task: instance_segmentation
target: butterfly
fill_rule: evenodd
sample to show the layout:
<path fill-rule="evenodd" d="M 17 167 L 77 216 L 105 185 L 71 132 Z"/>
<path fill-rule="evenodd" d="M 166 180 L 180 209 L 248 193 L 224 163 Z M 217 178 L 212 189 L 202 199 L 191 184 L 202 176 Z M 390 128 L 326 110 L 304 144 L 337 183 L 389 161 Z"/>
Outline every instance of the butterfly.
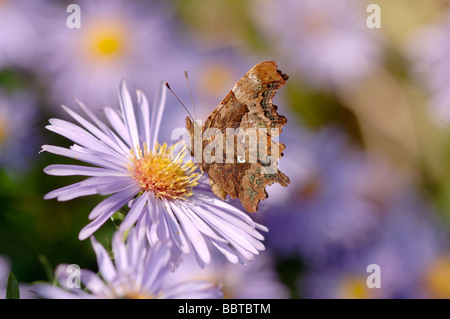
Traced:
<path fill-rule="evenodd" d="M 249 212 L 256 212 L 260 201 L 268 197 L 265 187 L 274 183 L 278 183 L 285 187 L 290 183 L 289 177 L 278 169 L 278 161 L 283 155 L 285 145 L 274 140 L 281 133 L 281 129 L 287 122 L 286 117 L 278 114 L 276 106 L 272 104 L 272 100 L 277 90 L 285 84 L 288 77 L 277 69 L 276 61 L 265 61 L 254 66 L 242 77 L 218 106 L 214 110 L 202 125 L 193 122 L 190 117 L 186 117 L 186 128 L 191 138 L 191 155 L 198 161 L 201 171 L 208 175 L 213 193 L 224 201 L 228 195 L 233 199 L 238 198 L 245 209 Z"/>

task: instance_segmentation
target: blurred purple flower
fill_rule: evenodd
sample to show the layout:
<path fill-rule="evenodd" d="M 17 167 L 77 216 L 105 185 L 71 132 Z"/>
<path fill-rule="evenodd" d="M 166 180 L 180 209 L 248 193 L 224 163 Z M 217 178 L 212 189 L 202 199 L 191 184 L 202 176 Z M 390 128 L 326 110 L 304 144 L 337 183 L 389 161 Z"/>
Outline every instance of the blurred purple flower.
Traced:
<path fill-rule="evenodd" d="M 62 288 L 48 284 L 36 284 L 36 293 L 44 298 L 53 299 L 90 298 L 109 298 L 118 299 L 122 298 L 137 299 L 178 299 L 182 298 L 193 299 L 222 298 L 223 294 L 218 287 L 211 282 L 199 280 L 176 282 L 171 285 L 166 284 L 167 280 L 172 274 L 172 257 L 167 243 L 159 242 L 151 247 L 145 237 L 145 232 L 137 232 L 135 228 L 128 235 L 126 244 L 123 240 L 124 233 L 116 232 L 112 240 L 113 259 L 104 247 L 91 236 L 91 242 L 97 257 L 100 276 L 89 270 L 81 269 L 79 279 L 87 291 L 75 286 L 76 282 L 68 268 L 69 265 L 59 265 L 56 271 L 56 276 Z"/>
<path fill-rule="evenodd" d="M 33 154 L 38 154 L 38 148 L 36 142 L 36 135 L 33 129 L 33 125 L 36 121 L 35 99 L 31 94 L 25 93 L 15 93 L 8 97 L 4 92 L 0 90 L 0 168 L 8 170 L 26 170 L 28 166 L 28 162 Z"/>
<path fill-rule="evenodd" d="M 382 59 L 383 52 L 377 29 L 369 29 L 366 25 L 367 14 L 365 1 L 353 0 L 284 0 L 280 1 L 270 0 L 251 1 L 253 15 L 259 29 L 260 37 L 267 38 L 266 40 L 279 56 L 280 62 L 294 67 L 313 85 L 330 89 L 350 86 L 371 72 L 373 68 L 379 64 Z"/>
<path fill-rule="evenodd" d="M 163 80 L 170 82 L 174 79 L 170 75 L 176 73 L 175 79 L 183 79 L 182 75 L 183 69 L 174 57 L 178 50 L 173 44 L 174 40 L 169 13 L 162 2 L 158 3 L 131 2 L 120 0 L 111 0 L 89 1 L 77 1 L 81 11 L 81 27 L 69 29 L 66 25 L 66 20 L 69 16 L 64 6 L 57 6 L 47 10 L 47 16 L 36 23 L 41 33 L 46 34 L 44 41 L 45 50 L 42 55 L 40 73 L 49 85 L 49 92 L 55 105 L 72 103 L 74 96 L 92 106 L 93 111 L 98 111 L 105 106 L 116 106 L 114 98 L 118 82 L 124 78 L 130 79 L 129 84 L 133 88 L 153 87 Z"/>
<path fill-rule="evenodd" d="M 300 282 L 299 288 L 305 297 L 316 298 L 423 298 L 422 275 L 425 268 L 441 252 L 445 242 L 445 230 L 438 225 L 438 221 L 432 210 L 416 195 L 412 194 L 391 207 L 378 232 L 364 245 L 356 250 L 348 250 L 332 263 L 312 269 Z M 368 266 L 374 264 L 379 265 L 380 288 L 369 288 L 367 284 L 368 277 L 372 274 L 374 270 L 367 270 Z"/>
<path fill-rule="evenodd" d="M 282 284 L 278 278 L 278 274 L 274 268 L 270 254 L 265 253 L 256 257 L 251 264 L 243 265 L 240 264 L 234 265 L 226 261 L 222 256 L 215 254 L 212 263 L 201 269 L 197 262 L 191 257 L 187 257 L 168 280 L 170 282 L 198 279 L 210 281 L 220 285 L 224 294 L 224 298 L 231 299 L 284 299 L 289 297 L 289 292 L 286 287 Z"/>
<path fill-rule="evenodd" d="M 19 0 L 15 1 L 0 1 L 0 69 L 6 67 L 30 67 L 34 62 L 40 49 L 39 40 L 39 36 L 30 21 L 30 12 L 34 10 L 35 4 L 28 1 Z"/>
<path fill-rule="evenodd" d="M 363 190 L 361 180 L 370 183 L 367 170 L 372 167 L 363 154 L 358 152 L 350 146 L 349 142 L 342 133 L 334 129 L 327 129 L 319 133 L 297 132 L 296 137 L 285 135 L 281 141 L 286 144 L 285 155 L 280 163 L 280 168 L 291 178 L 291 184 L 284 194 L 280 194 L 280 189 L 275 187 L 268 191 L 269 195 L 267 211 L 265 215 L 264 222 L 270 230 L 267 236 L 268 244 L 280 252 L 287 254 L 299 253 L 310 262 L 323 262 L 341 250 L 357 246 L 376 228 L 380 217 L 376 206 L 358 193 Z M 376 174 L 380 174 L 379 169 Z"/>
<path fill-rule="evenodd" d="M 161 125 L 166 93 L 165 86 L 161 86 L 161 90 L 151 111 L 145 96 L 142 92 L 137 91 L 138 107 L 135 108 L 124 82 L 122 82 L 119 91 L 121 114 L 110 108 L 105 109 L 106 116 L 114 130 L 110 129 L 102 122 L 83 104 L 79 102 L 80 107 L 95 125 L 68 108 L 63 107 L 81 126 L 57 119 L 51 119 L 48 129 L 69 139 L 75 143 L 70 149 L 47 145 L 41 147 L 44 151 L 76 159 L 96 166 L 60 165 L 50 165 L 44 170 L 47 174 L 61 176 L 78 175 L 91 177 L 83 181 L 52 191 L 46 195 L 45 199 L 56 198 L 60 201 L 70 200 L 77 197 L 96 194 L 111 195 L 100 203 L 90 212 L 89 219 L 93 221 L 81 230 L 79 237 L 82 240 L 90 236 L 116 212 L 127 204 L 130 208 L 119 229 L 124 232 L 136 223 L 138 228 L 146 229 L 148 239 L 152 245 L 161 240 L 169 240 L 173 242 L 172 247 L 179 253 L 187 254 L 193 251 L 200 265 L 210 262 L 211 258 L 208 246 L 212 244 L 226 256 L 229 261 L 234 263 L 251 261 L 260 250 L 264 250 L 263 237 L 258 230 L 268 231 L 265 227 L 256 223 L 244 212 L 227 203 L 216 198 L 213 194 L 206 178 L 197 172 L 197 165 L 191 161 L 183 163 L 183 158 L 187 154 L 185 146 L 176 151 L 178 143 L 170 147 L 158 144 L 158 133 Z"/>
<path fill-rule="evenodd" d="M 412 38 L 407 49 L 407 53 L 412 62 L 412 72 L 419 84 L 424 86 L 430 96 L 430 102 L 431 112 L 437 122 L 449 124 L 450 120 L 450 91 L 447 86 L 450 80 L 450 65 L 448 57 L 450 54 L 450 48 L 448 36 L 450 29 L 450 10 L 447 10 L 444 20 L 429 26 L 425 27 L 416 33 Z"/>

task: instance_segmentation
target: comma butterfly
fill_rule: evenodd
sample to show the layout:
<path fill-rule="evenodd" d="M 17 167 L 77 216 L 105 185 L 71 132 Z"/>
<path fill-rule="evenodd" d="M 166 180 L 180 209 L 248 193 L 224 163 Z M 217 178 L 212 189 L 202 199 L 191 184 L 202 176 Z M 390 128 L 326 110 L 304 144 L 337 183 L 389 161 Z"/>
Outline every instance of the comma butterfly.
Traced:
<path fill-rule="evenodd" d="M 285 187 L 290 183 L 289 178 L 278 169 L 278 161 L 283 155 L 285 145 L 274 140 L 281 132 L 281 128 L 286 124 L 287 120 L 284 116 L 278 114 L 276 106 L 272 104 L 272 100 L 277 90 L 285 84 L 288 77 L 277 69 L 276 61 L 267 61 L 258 64 L 252 68 L 242 77 L 210 115 L 202 126 L 195 123 L 187 116 L 186 121 L 186 127 L 191 136 L 191 154 L 200 165 L 201 170 L 207 173 L 210 180 L 211 188 L 215 195 L 224 200 L 228 194 L 233 199 L 237 197 L 248 212 L 256 212 L 260 201 L 268 197 L 265 187 L 274 183 L 278 183 Z"/>

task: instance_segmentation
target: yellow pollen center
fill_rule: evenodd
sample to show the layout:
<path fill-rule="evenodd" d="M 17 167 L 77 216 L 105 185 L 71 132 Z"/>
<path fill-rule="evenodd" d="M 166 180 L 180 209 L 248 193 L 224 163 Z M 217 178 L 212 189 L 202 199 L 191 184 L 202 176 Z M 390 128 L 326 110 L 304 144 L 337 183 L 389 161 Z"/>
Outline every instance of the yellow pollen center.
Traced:
<path fill-rule="evenodd" d="M 122 297 L 125 299 L 156 299 L 156 298 L 153 294 L 140 292 L 126 292 L 124 296 Z"/>
<path fill-rule="evenodd" d="M 124 30 L 119 26 L 107 23 L 103 23 L 98 25 L 94 25 L 88 28 L 86 40 L 86 50 L 89 56 L 97 60 L 114 59 L 123 55 L 126 47 L 126 39 Z"/>
<path fill-rule="evenodd" d="M 183 163 L 183 159 L 186 154 L 185 147 L 181 150 L 175 158 L 173 153 L 175 145 L 168 148 L 165 143 L 162 145 L 156 144 L 154 151 L 148 150 L 147 145 L 144 143 L 144 150 L 138 149 L 138 155 L 131 149 L 131 163 L 128 168 L 131 175 L 138 183 L 142 190 L 152 192 L 156 198 L 163 199 L 186 199 L 192 195 L 192 188 L 197 184 L 200 177 L 200 173 L 194 173 L 198 166 L 191 161 Z"/>
<path fill-rule="evenodd" d="M 340 283 L 338 289 L 338 297 L 344 299 L 367 299 L 372 297 L 370 290 L 367 286 L 365 278 L 357 276 L 349 276 L 344 278 Z"/>
<path fill-rule="evenodd" d="M 432 298 L 446 298 L 444 299 L 450 298 L 450 262 L 448 258 L 440 258 L 432 264 L 428 270 L 425 275 L 425 284 L 427 289 L 431 295 Z"/>

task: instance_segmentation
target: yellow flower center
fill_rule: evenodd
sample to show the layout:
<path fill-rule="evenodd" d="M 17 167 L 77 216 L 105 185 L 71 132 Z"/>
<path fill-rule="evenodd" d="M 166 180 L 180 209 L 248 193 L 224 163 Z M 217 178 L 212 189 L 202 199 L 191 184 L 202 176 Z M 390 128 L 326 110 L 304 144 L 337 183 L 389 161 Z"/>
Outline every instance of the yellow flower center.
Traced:
<path fill-rule="evenodd" d="M 338 298 L 345 299 L 367 299 L 373 297 L 370 290 L 367 286 L 366 282 L 366 278 L 358 276 L 348 276 L 343 278 L 338 288 Z"/>
<path fill-rule="evenodd" d="M 138 155 L 131 149 L 131 163 L 128 168 L 131 175 L 139 184 L 143 191 L 148 191 L 153 193 L 156 198 L 163 199 L 186 199 L 192 195 L 192 188 L 197 184 L 200 177 L 200 173 L 194 173 L 198 166 L 191 161 L 183 163 L 183 158 L 187 153 L 185 147 L 182 148 L 176 157 L 174 157 L 174 149 L 175 145 L 168 147 L 165 143 L 162 145 L 156 144 L 154 151 L 149 150 L 144 143 L 144 150 L 138 149 Z"/>
<path fill-rule="evenodd" d="M 127 299 L 156 299 L 156 298 L 153 294 L 140 292 L 126 292 L 122 298 Z"/>
<path fill-rule="evenodd" d="M 94 25 L 88 26 L 86 37 L 85 50 L 88 56 L 97 61 L 102 60 L 114 60 L 124 55 L 127 46 L 126 41 L 125 31 L 123 27 L 119 25 L 106 22 L 99 22 Z"/>
<path fill-rule="evenodd" d="M 434 262 L 431 266 L 427 271 L 425 277 L 425 284 L 427 289 L 433 298 L 450 298 L 450 261 L 446 258 L 441 258 Z"/>

